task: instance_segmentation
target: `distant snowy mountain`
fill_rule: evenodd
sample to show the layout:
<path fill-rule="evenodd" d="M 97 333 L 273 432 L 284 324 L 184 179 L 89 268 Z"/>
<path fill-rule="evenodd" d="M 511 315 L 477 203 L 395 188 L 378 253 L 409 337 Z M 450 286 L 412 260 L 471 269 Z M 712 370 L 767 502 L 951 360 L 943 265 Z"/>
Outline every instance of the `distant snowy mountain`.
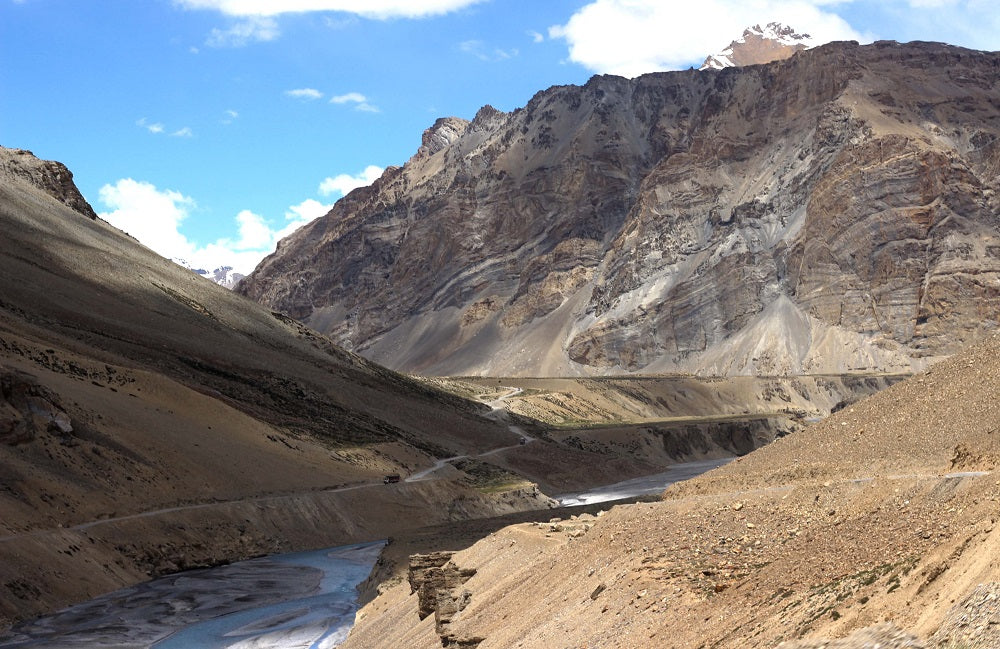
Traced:
<path fill-rule="evenodd" d="M 233 289 L 236 285 L 245 275 L 237 272 L 230 266 L 222 266 L 210 271 L 193 267 L 192 265 L 185 260 L 174 258 L 174 262 L 209 280 L 214 282 L 228 289 Z"/>
<path fill-rule="evenodd" d="M 811 47 L 815 44 L 810 35 L 797 33 L 794 29 L 777 22 L 770 22 L 763 28 L 758 24 L 745 30 L 741 38 L 732 42 L 727 48 L 718 53 L 707 57 L 700 70 L 719 69 L 766 63 L 789 57 L 796 52 Z"/>

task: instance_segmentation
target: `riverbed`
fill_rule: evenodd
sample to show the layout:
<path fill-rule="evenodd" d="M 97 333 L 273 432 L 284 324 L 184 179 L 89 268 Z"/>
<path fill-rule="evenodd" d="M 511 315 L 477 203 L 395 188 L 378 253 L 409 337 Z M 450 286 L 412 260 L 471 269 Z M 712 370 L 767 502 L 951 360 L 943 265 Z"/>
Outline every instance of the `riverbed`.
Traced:
<path fill-rule="evenodd" d="M 385 542 L 377 542 L 253 559 L 218 567 L 182 572 L 121 590 L 17 627 L 0 639 L 0 648 L 50 649 L 76 647 L 99 649 L 143 648 L 154 649 L 330 649 L 344 640 L 352 625 L 357 608 L 356 585 L 367 577 Z"/>

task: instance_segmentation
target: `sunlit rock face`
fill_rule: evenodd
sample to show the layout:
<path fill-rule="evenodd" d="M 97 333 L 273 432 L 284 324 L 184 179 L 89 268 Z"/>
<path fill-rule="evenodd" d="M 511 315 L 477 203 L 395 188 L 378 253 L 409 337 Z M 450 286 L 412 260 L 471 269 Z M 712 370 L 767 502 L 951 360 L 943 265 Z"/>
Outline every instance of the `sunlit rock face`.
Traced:
<path fill-rule="evenodd" d="M 241 284 L 243 294 L 302 320 L 370 358 L 402 370 L 446 374 L 565 375 L 681 371 L 715 374 L 774 374 L 915 369 L 993 331 L 1000 311 L 999 124 L 1000 56 L 938 44 L 832 43 L 767 65 L 650 74 L 633 79 L 598 75 L 583 86 L 559 86 L 540 92 L 523 108 L 507 114 L 486 106 L 470 121 L 443 118 L 427 131 L 415 157 L 338 202 L 329 214 L 294 233 Z"/>

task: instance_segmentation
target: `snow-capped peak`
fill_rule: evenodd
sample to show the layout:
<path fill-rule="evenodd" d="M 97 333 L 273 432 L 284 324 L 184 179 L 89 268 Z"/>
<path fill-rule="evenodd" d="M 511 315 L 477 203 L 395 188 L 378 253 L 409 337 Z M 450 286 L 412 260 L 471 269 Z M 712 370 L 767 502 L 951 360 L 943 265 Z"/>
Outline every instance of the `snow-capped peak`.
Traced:
<path fill-rule="evenodd" d="M 700 69 L 717 69 L 765 63 L 789 57 L 797 51 L 816 45 L 810 35 L 797 33 L 793 28 L 778 22 L 771 22 L 762 27 L 758 24 L 744 30 L 743 35 L 719 53 L 707 57 Z"/>
<path fill-rule="evenodd" d="M 201 276 L 228 289 L 233 289 L 236 285 L 245 275 L 237 272 L 230 266 L 222 266 L 210 271 L 203 269 L 195 268 L 185 260 L 177 258 L 171 260 L 183 267 L 188 269 Z"/>

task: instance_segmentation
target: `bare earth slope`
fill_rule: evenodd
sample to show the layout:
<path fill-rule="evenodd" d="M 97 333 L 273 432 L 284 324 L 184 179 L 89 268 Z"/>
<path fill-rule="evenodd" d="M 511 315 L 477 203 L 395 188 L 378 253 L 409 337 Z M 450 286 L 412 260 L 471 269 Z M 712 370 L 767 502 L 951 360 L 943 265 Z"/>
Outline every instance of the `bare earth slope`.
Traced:
<path fill-rule="evenodd" d="M 236 295 L 155 254 L 97 218 L 73 185 L 65 166 L 36 159 L 30 152 L 0 148 L 0 435 L 0 626 L 164 572 L 261 553 L 380 538 L 402 528 L 546 504 L 532 492 L 486 495 L 450 480 L 382 486 L 382 475 L 429 467 L 439 458 L 517 444 L 518 437 L 505 426 L 481 416 L 486 407 L 435 390 L 344 351 L 302 325 Z"/>
<path fill-rule="evenodd" d="M 453 556 L 432 588 L 433 615 L 418 617 L 418 597 L 407 582 L 391 588 L 363 609 L 346 647 L 411 646 L 509 647 L 618 647 L 634 649 L 676 647 L 788 648 L 847 647 L 1000 647 L 1000 631 L 995 623 L 1000 582 L 1000 529 L 997 525 L 997 467 L 1000 462 L 1000 337 L 996 336 L 920 374 L 699 478 L 670 487 L 661 502 L 616 507 L 602 515 L 548 524 L 522 524 L 506 528 Z M 851 637 L 833 645 L 820 639 Z"/>
<path fill-rule="evenodd" d="M 1000 228 L 996 193 L 1000 163 L 999 56 L 935 43 L 831 43 L 767 65 L 651 74 L 632 79 L 598 75 L 582 87 L 558 86 L 539 93 L 523 108 L 506 114 L 486 106 L 470 121 L 447 117 L 424 133 L 423 147 L 402 167 L 390 168 L 372 186 L 351 192 L 326 215 L 290 236 L 239 287 L 240 292 L 325 332 L 349 348 L 397 369 L 442 375 L 547 376 L 683 371 L 713 374 L 783 374 L 915 370 L 980 338 L 996 326 L 1000 291 Z"/>

